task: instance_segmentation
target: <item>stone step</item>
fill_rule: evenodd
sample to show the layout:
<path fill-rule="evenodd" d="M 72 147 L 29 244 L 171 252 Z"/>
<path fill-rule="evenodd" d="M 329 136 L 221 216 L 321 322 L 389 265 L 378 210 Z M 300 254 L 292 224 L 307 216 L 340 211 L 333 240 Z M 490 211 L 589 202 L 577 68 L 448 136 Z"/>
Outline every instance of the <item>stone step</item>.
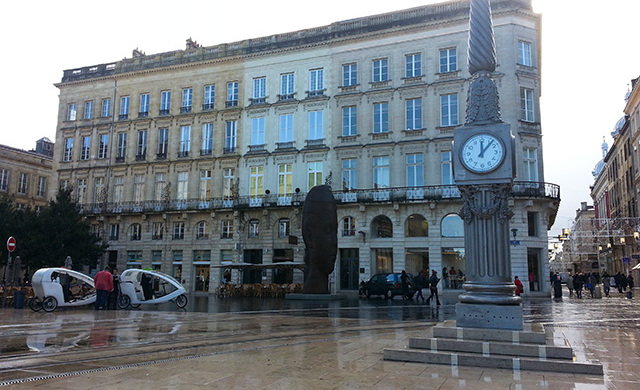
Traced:
<path fill-rule="evenodd" d="M 443 351 L 432 352 L 432 351 L 416 349 L 398 349 L 388 348 L 383 351 L 384 360 L 446 365 L 479 367 L 514 370 L 540 371 L 559 372 L 588 375 L 603 375 L 603 370 L 602 365 L 597 362 L 575 362 L 570 360 L 550 359 L 544 359 L 528 357 L 521 357 L 517 358 L 509 356 L 499 355 L 493 355 L 489 357 L 484 357 L 480 354 L 462 353 Z"/>
<path fill-rule="evenodd" d="M 542 325 L 538 324 L 525 324 L 525 329 L 522 331 L 518 331 L 499 329 L 471 328 L 465 327 L 456 327 L 454 321 L 446 321 L 446 322 L 433 328 L 433 338 L 441 338 L 467 340 L 492 341 L 505 342 L 517 344 L 537 344 L 544 345 L 547 343 L 546 334 Z"/>
<path fill-rule="evenodd" d="M 433 352 L 444 351 L 481 354 L 483 358 L 495 355 L 502 355 L 524 357 L 573 360 L 573 355 L 572 348 L 565 346 L 557 346 L 534 344 L 517 344 L 506 342 L 489 342 L 478 340 L 468 340 L 441 338 L 409 338 L 409 348 L 413 348 L 429 350 Z"/>

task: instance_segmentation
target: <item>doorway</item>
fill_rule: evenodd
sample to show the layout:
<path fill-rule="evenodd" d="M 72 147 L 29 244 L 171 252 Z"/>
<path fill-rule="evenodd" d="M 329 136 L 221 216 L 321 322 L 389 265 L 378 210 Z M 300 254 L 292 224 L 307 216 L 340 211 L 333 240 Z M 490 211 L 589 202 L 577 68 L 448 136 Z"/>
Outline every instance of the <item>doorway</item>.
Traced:
<path fill-rule="evenodd" d="M 262 283 L 262 269 L 245 269 L 243 272 L 243 283 L 246 284 Z M 252 250 L 244 250 L 244 262 L 254 264 L 263 264 L 262 249 L 254 249 Z"/>
<path fill-rule="evenodd" d="M 528 279 L 530 291 L 541 291 L 541 287 L 542 283 L 540 265 L 539 256 L 540 250 L 536 248 L 527 248 Z"/>
<path fill-rule="evenodd" d="M 357 290 L 359 287 L 359 248 L 346 248 L 344 249 L 340 249 L 340 284 L 339 289 L 344 290 Z"/>

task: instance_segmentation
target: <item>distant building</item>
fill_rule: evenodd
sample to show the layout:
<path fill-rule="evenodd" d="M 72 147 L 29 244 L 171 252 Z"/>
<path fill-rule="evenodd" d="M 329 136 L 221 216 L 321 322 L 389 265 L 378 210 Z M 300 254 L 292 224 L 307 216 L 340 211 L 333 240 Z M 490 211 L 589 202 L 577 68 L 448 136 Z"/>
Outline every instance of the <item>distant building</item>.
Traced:
<path fill-rule="evenodd" d="M 315 185 L 330 183 L 339 207 L 339 251 L 331 287 L 333 291 L 357 291 L 359 282 L 377 273 L 452 268 L 465 272 L 463 222 L 457 214 L 462 204 L 452 173 L 452 130 L 464 121 L 465 102 L 470 76 L 466 67 L 469 1 L 454 1 L 343 21 L 321 27 L 207 47 L 188 40 L 185 50 L 148 55 L 136 49 L 131 59 L 65 70 L 61 82 L 54 162 L 61 185 L 72 186 L 87 219 L 110 246 L 103 262 L 120 268 L 143 267 L 156 268 L 182 279 L 189 291 L 209 293 L 227 275 L 234 283 L 302 282 L 302 272 L 288 267 L 226 272 L 229 263 L 275 264 L 304 262 L 300 212 L 307 192 Z M 517 179 L 509 203 L 515 214 L 510 223 L 514 233 L 511 247 L 513 275 L 532 275 L 532 294 L 548 295 L 547 231 L 556 219 L 560 187 L 544 182 L 541 123 L 539 112 L 540 83 L 540 15 L 533 13 L 530 0 L 495 0 L 491 2 L 500 68 L 495 76 L 499 90 L 502 116 L 515 134 Z"/>
<path fill-rule="evenodd" d="M 36 141 L 36 147 L 35 152 L 39 154 L 46 155 L 46 156 L 53 157 L 54 147 L 54 143 L 49 140 L 48 138 L 44 137 Z"/>
<path fill-rule="evenodd" d="M 23 208 L 27 207 L 38 208 L 47 205 L 51 195 L 55 191 L 50 187 L 56 185 L 55 174 L 53 167 L 53 162 L 51 156 L 33 151 L 27 151 L 11 147 L 4 145 L 0 145 L 0 196 L 5 195 L 11 198 L 14 202 L 17 208 Z M 53 145 L 50 143 L 52 149 Z"/>

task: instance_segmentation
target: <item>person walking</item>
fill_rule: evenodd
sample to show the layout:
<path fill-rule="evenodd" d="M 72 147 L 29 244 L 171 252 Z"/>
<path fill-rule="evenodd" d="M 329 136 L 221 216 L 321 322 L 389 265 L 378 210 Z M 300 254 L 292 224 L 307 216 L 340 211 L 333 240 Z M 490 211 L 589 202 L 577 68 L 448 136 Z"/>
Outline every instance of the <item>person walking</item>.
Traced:
<path fill-rule="evenodd" d="M 108 298 L 109 294 L 113 289 L 113 277 L 110 271 L 110 267 L 106 266 L 103 271 L 98 272 L 94 278 L 94 281 L 96 292 L 95 310 L 103 310 L 107 308 Z"/>
<path fill-rule="evenodd" d="M 109 294 L 108 299 L 108 303 L 107 308 L 110 310 L 115 310 L 117 307 L 117 300 L 120 292 L 119 283 L 119 276 L 117 268 L 114 268 L 111 270 L 113 282 L 113 290 Z"/>
<path fill-rule="evenodd" d="M 438 293 L 437 285 L 440 279 L 439 279 L 437 275 L 437 271 L 433 270 L 432 269 L 432 274 L 429 279 L 430 296 L 427 299 L 426 303 L 430 305 L 430 302 L 431 298 L 435 296 L 436 304 L 439 305 L 441 304 L 439 300 Z"/>
<path fill-rule="evenodd" d="M 587 279 L 587 286 L 589 290 L 591 297 L 591 298 L 595 298 L 596 278 L 594 274 L 595 273 L 590 273 Z"/>
<path fill-rule="evenodd" d="M 622 281 L 621 279 L 622 275 L 620 271 L 618 271 L 614 276 L 615 284 L 620 294 L 622 294 L 623 291 L 622 286 Z"/>
<path fill-rule="evenodd" d="M 516 296 L 520 296 L 524 291 L 524 287 L 522 283 L 519 279 L 518 276 L 515 276 L 514 279 L 514 283 L 516 287 L 516 288 L 515 292 Z"/>
<path fill-rule="evenodd" d="M 603 286 L 605 295 L 607 297 L 609 297 L 610 289 L 610 277 L 607 273 L 606 271 L 605 271 L 602 277 Z"/>
<path fill-rule="evenodd" d="M 445 289 L 449 289 L 450 288 L 449 281 L 449 272 L 447 268 L 448 267 L 444 267 L 442 271 L 444 286 Z"/>
<path fill-rule="evenodd" d="M 569 294 L 570 298 L 573 294 L 574 288 L 573 279 L 574 281 L 574 276 L 571 274 L 570 273 L 568 277 L 566 282 L 569 292 Z"/>
<path fill-rule="evenodd" d="M 408 275 L 405 270 L 402 270 L 401 275 L 401 285 L 403 294 L 402 296 L 404 300 L 408 299 L 409 297 L 409 287 L 410 279 Z"/>
<path fill-rule="evenodd" d="M 419 272 L 419 274 L 415 277 L 414 278 L 414 282 L 417 293 L 416 298 L 416 302 L 420 302 L 419 301 L 421 298 L 424 303 L 425 299 L 423 295 L 422 290 L 424 287 L 426 280 L 426 278 L 425 271 L 423 270 Z"/>
<path fill-rule="evenodd" d="M 573 280 L 574 288 L 576 295 L 577 298 L 582 298 L 582 292 L 583 284 L 584 282 L 582 273 L 579 273 L 574 276 Z"/>

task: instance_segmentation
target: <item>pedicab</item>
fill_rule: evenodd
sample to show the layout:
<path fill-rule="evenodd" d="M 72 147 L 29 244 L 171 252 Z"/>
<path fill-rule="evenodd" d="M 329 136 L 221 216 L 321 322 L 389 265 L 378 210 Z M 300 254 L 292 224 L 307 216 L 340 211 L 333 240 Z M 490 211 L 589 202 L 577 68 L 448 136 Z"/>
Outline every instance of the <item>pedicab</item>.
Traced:
<path fill-rule="evenodd" d="M 156 271 L 137 269 L 126 269 L 120 276 L 120 293 L 117 302 L 119 308 L 124 309 L 130 306 L 136 308 L 143 304 L 156 304 L 171 301 L 175 302 L 179 308 L 184 308 L 187 304 L 186 290 L 180 282 L 174 278 L 166 274 Z"/>
<path fill-rule="evenodd" d="M 31 299 L 28 306 L 35 311 L 43 310 L 48 312 L 52 312 L 58 307 L 80 306 L 94 303 L 96 299 L 96 292 L 93 278 L 80 272 L 64 268 L 43 268 L 36 271 L 32 277 L 32 286 L 35 294 L 35 298 Z"/>

